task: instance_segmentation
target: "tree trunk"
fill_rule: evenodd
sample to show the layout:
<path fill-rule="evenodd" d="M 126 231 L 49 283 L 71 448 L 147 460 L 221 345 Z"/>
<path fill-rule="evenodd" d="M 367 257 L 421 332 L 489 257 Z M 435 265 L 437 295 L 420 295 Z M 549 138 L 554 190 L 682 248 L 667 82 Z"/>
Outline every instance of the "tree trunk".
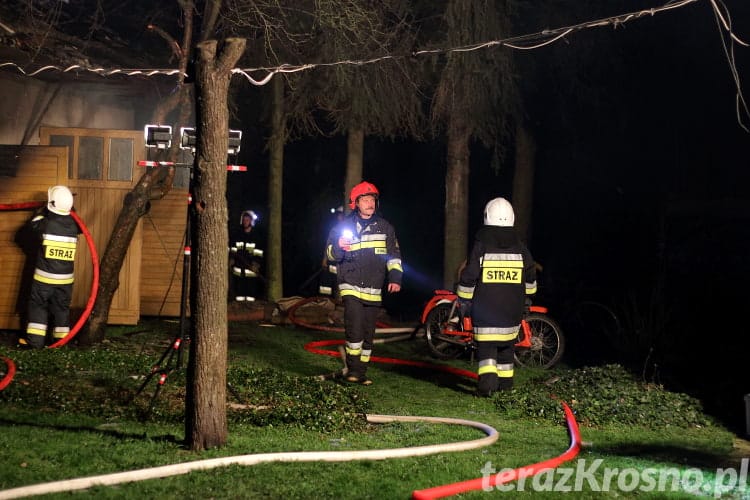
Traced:
<path fill-rule="evenodd" d="M 187 376 L 185 433 L 186 443 L 191 450 L 198 451 L 224 445 L 227 439 L 226 398 L 226 379 L 228 344 L 227 329 L 227 291 L 228 241 L 226 189 L 228 138 L 228 92 L 232 69 L 244 51 L 245 39 L 228 39 L 217 54 L 217 41 L 203 42 L 197 45 L 196 65 L 197 139 L 196 157 L 193 169 L 192 189 L 191 232 L 193 236 L 191 247 L 191 344 Z"/>
<path fill-rule="evenodd" d="M 470 135 L 468 127 L 461 118 L 454 115 L 450 119 L 447 132 L 447 157 L 445 213 L 444 244 L 444 270 L 443 283 L 445 288 L 453 289 L 457 280 L 458 271 L 461 265 L 466 258 L 468 235 L 468 217 L 469 143 Z"/>
<path fill-rule="evenodd" d="M 344 207 L 345 213 L 349 213 L 349 194 L 354 186 L 363 180 L 363 161 L 364 133 L 363 129 L 351 129 L 348 131 L 347 144 L 347 156 L 345 180 L 344 191 Z"/>
<path fill-rule="evenodd" d="M 531 239 L 531 222 L 534 192 L 535 157 L 536 149 L 534 138 L 526 126 L 522 123 L 517 123 L 515 138 L 515 165 L 513 181 L 512 202 L 515 213 L 515 225 L 518 235 L 525 243 Z"/>
<path fill-rule="evenodd" d="M 270 155 L 269 168 L 268 194 L 269 198 L 269 234 L 266 258 L 267 264 L 267 300 L 274 303 L 283 297 L 282 232 L 284 149 L 286 138 L 284 99 L 284 80 L 282 74 L 276 74 L 271 81 L 272 100 L 271 126 L 272 130 L 269 145 L 269 151 Z"/>
<path fill-rule="evenodd" d="M 98 293 L 92 312 L 86 326 L 77 337 L 78 344 L 84 346 L 100 342 L 104 339 L 109 312 L 114 295 L 119 286 L 119 274 L 138 222 L 150 209 L 150 200 L 163 198 L 171 189 L 175 171 L 173 167 L 159 167 L 145 172 L 132 191 L 126 196 L 116 224 L 100 261 L 100 271 Z M 184 77 L 190 54 L 189 48 L 193 29 L 193 3 L 188 1 L 182 1 L 184 24 L 182 50 L 178 51 L 180 72 L 177 79 L 178 91 L 161 101 L 153 114 L 151 123 L 166 123 L 168 115 L 176 108 L 180 110 L 177 124 L 186 123 L 192 111 L 191 100 L 191 86 L 185 84 Z M 175 161 L 179 152 L 179 129 L 175 129 L 169 160 Z M 153 26 L 149 26 L 163 36 L 172 47 L 180 47 L 167 33 Z"/>

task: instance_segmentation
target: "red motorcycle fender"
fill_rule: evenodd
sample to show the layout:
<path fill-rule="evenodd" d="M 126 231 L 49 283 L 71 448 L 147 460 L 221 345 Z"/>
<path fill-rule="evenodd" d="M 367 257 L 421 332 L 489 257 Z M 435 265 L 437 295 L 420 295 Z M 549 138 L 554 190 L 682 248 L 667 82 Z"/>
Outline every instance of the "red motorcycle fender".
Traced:
<path fill-rule="evenodd" d="M 436 295 L 433 296 L 428 302 L 424 308 L 421 317 L 421 323 L 424 324 L 426 323 L 426 319 L 428 315 L 437 305 L 445 303 L 450 303 L 456 300 L 457 296 L 454 292 L 442 291 L 436 291 Z"/>

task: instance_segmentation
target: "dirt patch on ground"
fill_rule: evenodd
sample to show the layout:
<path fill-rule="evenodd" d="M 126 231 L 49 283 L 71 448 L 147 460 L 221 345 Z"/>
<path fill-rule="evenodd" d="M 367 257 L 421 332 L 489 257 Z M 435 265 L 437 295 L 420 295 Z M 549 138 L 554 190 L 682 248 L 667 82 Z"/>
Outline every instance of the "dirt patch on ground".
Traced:
<path fill-rule="evenodd" d="M 733 449 L 727 458 L 730 466 L 739 470 L 743 459 L 750 459 L 750 441 L 735 436 L 733 443 Z"/>

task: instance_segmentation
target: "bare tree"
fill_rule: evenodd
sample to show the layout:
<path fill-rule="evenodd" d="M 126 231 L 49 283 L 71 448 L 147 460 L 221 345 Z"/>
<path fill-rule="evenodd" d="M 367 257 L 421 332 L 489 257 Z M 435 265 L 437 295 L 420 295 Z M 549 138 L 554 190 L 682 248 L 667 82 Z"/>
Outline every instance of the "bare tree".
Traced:
<path fill-rule="evenodd" d="M 175 173 L 174 168 L 164 166 L 149 170 L 141 177 L 136 185 L 126 196 L 113 231 L 103 252 L 100 267 L 99 292 L 86 328 L 78 335 L 79 345 L 88 345 L 103 341 L 113 296 L 119 287 L 119 275 L 128 249 L 140 218 L 148 213 L 151 201 L 163 198 L 171 189 Z M 193 33 L 193 16 L 194 6 L 192 0 L 178 0 L 182 10 L 184 27 L 182 44 L 178 43 L 164 30 L 152 23 L 147 28 L 165 39 L 179 63 L 180 71 L 177 78 L 177 91 L 160 102 L 152 117 L 152 123 L 167 123 L 167 115 L 178 109 L 178 123 L 185 123 L 192 112 L 192 85 L 186 84 L 184 76 L 187 70 Z M 173 161 L 178 157 L 179 138 L 175 137 L 168 157 Z"/>
<path fill-rule="evenodd" d="M 227 0 L 227 8 L 224 13 L 224 22 L 229 32 L 247 38 L 250 48 L 242 60 L 262 66 L 278 66 L 284 63 L 292 63 L 300 61 L 306 45 L 312 36 L 312 0 Z M 271 133 L 266 145 L 269 155 L 268 203 L 269 213 L 266 281 L 267 299 L 274 302 L 283 297 L 282 221 L 284 158 L 284 149 L 287 139 L 287 107 L 286 99 L 287 77 L 281 73 L 273 76 L 268 89 L 263 88 Z"/>
<path fill-rule="evenodd" d="M 220 47 L 217 41 L 208 41 L 198 44 L 196 61 L 197 127 L 197 144 L 193 175 L 193 208 L 191 216 L 194 252 L 191 264 L 191 345 L 188 369 L 188 385 L 185 427 L 187 444 L 191 450 L 200 450 L 225 445 L 227 437 L 226 404 L 226 372 L 228 347 L 227 328 L 227 276 L 228 256 L 225 251 L 217 251 L 217 242 L 228 242 L 226 191 L 226 161 L 228 145 L 228 116 L 227 99 L 232 69 L 244 50 L 246 40 L 232 38 Z"/>
<path fill-rule="evenodd" d="M 475 138 L 487 145 L 500 146 L 500 139 L 506 134 L 507 118 L 512 114 L 515 101 L 515 88 L 512 75 L 511 58 L 506 48 L 488 49 L 447 53 L 434 94 L 432 112 L 433 122 L 438 130 L 444 130 L 447 144 L 447 165 L 445 189 L 445 213 L 443 282 L 446 287 L 453 287 L 457 271 L 466 257 L 468 241 L 468 183 L 471 140 Z M 445 37 L 434 38 L 444 47 L 467 47 L 474 43 L 501 38 L 509 33 L 510 15 L 508 5 L 511 0 L 479 0 L 473 1 L 449 0 L 442 16 L 443 26 L 432 26 L 431 33 L 445 33 Z"/>
<path fill-rule="evenodd" d="M 384 56 L 409 53 L 413 48 L 415 36 L 410 23 L 409 1 L 397 0 L 374 2 L 359 0 L 340 1 L 330 0 L 316 0 L 315 20 L 316 36 L 312 43 L 311 59 L 319 62 L 377 60 L 376 64 L 337 64 L 320 68 L 306 73 L 297 81 L 293 90 L 291 120 L 294 131 L 309 134 L 322 134 L 322 128 L 317 120 L 320 115 L 314 111 L 323 111 L 326 122 L 332 124 L 328 134 L 347 134 L 346 176 L 342 187 L 344 203 L 351 187 L 362 180 L 364 171 L 363 160 L 365 137 L 369 135 L 384 137 L 410 136 L 420 137 L 422 129 L 422 105 L 413 69 L 408 60 Z"/>
<path fill-rule="evenodd" d="M 269 224 L 272 229 L 269 233 L 268 248 L 268 267 L 267 296 L 269 301 L 276 301 L 283 298 L 282 230 L 283 184 L 284 160 L 284 145 L 286 141 L 286 117 L 284 109 L 284 94 L 285 84 L 282 75 L 276 75 L 271 83 L 272 89 L 271 134 L 268 145 L 270 157 L 269 166 Z"/>

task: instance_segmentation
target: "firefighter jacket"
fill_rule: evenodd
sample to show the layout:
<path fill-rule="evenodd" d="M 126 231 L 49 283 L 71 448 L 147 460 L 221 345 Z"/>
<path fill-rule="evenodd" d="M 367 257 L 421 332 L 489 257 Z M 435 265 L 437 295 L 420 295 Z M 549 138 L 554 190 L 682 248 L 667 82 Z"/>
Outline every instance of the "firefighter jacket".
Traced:
<path fill-rule="evenodd" d="M 352 296 L 368 304 L 380 305 L 382 299 L 382 289 L 386 284 L 386 273 L 388 282 L 401 284 L 403 271 L 399 246 L 393 226 L 376 213 L 369 219 L 363 219 L 355 212 L 339 223 L 331 230 L 327 241 L 326 252 L 329 263 L 335 265 L 337 270 L 339 293 L 341 297 Z M 351 246 L 347 251 L 338 246 L 338 241 L 345 231 L 352 231 Z"/>
<path fill-rule="evenodd" d="M 74 282 L 74 265 L 77 243 L 77 238 L 80 231 L 74 219 L 69 215 L 59 215 L 45 209 L 44 213 L 36 216 L 30 222 L 32 230 L 41 237 L 42 243 L 37 258 L 33 279 L 39 282 L 52 285 L 68 285 Z"/>
<path fill-rule="evenodd" d="M 466 266 L 460 276 L 457 293 L 462 300 L 472 300 L 472 322 L 480 338 L 484 327 L 488 333 L 507 333 L 509 338 L 493 337 L 487 340 L 514 340 L 524 312 L 526 295 L 530 295 L 536 292 L 536 273 L 533 259 L 527 248 L 521 243 L 512 227 L 502 227 L 485 225 L 478 231 Z"/>
<path fill-rule="evenodd" d="M 263 256 L 263 250 L 256 247 L 256 243 L 253 242 L 256 236 L 253 231 L 246 232 L 240 225 L 236 230 L 232 231 L 230 235 L 230 258 L 233 262 L 232 267 L 232 275 L 240 277 L 257 277 L 261 267 L 260 260 Z"/>

